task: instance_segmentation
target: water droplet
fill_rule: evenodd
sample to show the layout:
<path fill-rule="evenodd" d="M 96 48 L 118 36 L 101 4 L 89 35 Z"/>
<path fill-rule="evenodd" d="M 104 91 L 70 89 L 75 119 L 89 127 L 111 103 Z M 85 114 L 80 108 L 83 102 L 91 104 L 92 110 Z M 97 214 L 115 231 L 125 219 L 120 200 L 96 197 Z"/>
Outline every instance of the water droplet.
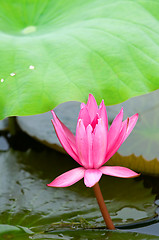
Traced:
<path fill-rule="evenodd" d="M 4 82 L 4 79 L 1 79 L 1 82 Z"/>
<path fill-rule="evenodd" d="M 35 68 L 35 66 L 31 65 L 30 64 L 29 69 L 34 70 Z"/>
<path fill-rule="evenodd" d="M 26 35 L 27 34 L 29 34 L 34 32 L 38 29 L 37 28 L 36 26 L 29 26 L 25 28 L 22 30 L 22 33 Z"/>
<path fill-rule="evenodd" d="M 10 73 L 10 77 L 11 75 L 12 77 L 16 75 L 16 73 Z"/>

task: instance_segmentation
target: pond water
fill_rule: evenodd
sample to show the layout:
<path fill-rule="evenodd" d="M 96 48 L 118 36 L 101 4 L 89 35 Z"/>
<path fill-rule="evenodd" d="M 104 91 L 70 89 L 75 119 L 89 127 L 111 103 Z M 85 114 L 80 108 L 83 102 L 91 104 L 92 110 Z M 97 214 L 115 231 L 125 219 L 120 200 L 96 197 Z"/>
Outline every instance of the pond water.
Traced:
<path fill-rule="evenodd" d="M 0 144 L 0 180 L 1 184 L 0 193 L 0 239 L 70 239 L 98 239 L 102 240 L 107 239 L 144 239 L 159 239 L 159 221 L 158 217 L 159 193 L 159 178 L 143 175 L 136 179 L 121 179 L 105 176 L 102 177 L 100 184 L 103 195 L 111 216 L 117 228 L 117 231 L 109 231 L 105 229 L 104 223 L 93 193 L 92 189 L 86 188 L 82 180 L 76 184 L 68 188 L 56 189 L 47 187 L 46 184 L 52 181 L 55 177 L 69 169 L 76 167 L 76 163 L 68 156 L 64 154 L 48 148 L 27 135 L 20 131 L 16 135 L 12 135 L 6 131 L 1 131 Z"/>

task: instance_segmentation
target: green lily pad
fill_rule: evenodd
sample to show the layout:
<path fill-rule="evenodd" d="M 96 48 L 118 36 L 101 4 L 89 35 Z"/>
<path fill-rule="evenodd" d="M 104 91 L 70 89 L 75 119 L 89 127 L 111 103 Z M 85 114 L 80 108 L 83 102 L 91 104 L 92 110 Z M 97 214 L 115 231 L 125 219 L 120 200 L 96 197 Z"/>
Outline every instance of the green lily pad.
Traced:
<path fill-rule="evenodd" d="M 20 232 L 21 230 L 21 229 L 15 226 L 13 226 L 5 224 L 0 224 L 0 234 L 2 234 L 8 232 Z"/>
<path fill-rule="evenodd" d="M 25 153 L 12 151 L 4 153 L 0 153 L 0 180 L 1 184 L 0 193 L 0 224 L 25 227 L 36 233 L 41 232 L 49 231 L 63 227 L 74 228 L 74 227 L 91 229 L 93 228 L 104 227 L 104 222 L 100 212 L 92 189 L 86 188 L 82 180 L 71 187 L 67 188 L 50 188 L 45 185 L 50 182 L 58 175 L 76 166 L 76 163 L 69 157 L 60 153 L 49 151 L 45 151 L 38 153 L 30 150 Z M 111 216 L 115 224 L 121 225 L 127 223 L 132 223 L 151 218 L 155 215 L 155 211 L 156 207 L 154 203 L 155 194 L 153 196 L 150 189 L 144 188 L 142 181 L 136 181 L 133 179 L 120 179 L 111 177 L 103 176 L 100 182 L 102 192 Z"/>
<path fill-rule="evenodd" d="M 82 239 L 89 240 L 95 240 L 93 239 L 102 240 L 119 240 L 124 239 L 135 240 L 133 239 L 140 240 L 156 240 L 159 238 L 151 235 L 149 235 L 134 233 L 126 232 L 126 233 L 118 231 L 114 232 L 106 231 L 101 231 L 97 230 L 91 231 L 85 231 L 77 230 L 75 231 L 61 231 L 49 234 L 45 234 L 43 235 L 39 234 L 33 236 L 32 239 L 38 240 L 57 239 L 55 240 L 60 239 L 69 240 L 73 239 L 78 240 L 84 240 Z"/>
<path fill-rule="evenodd" d="M 82 239 L 89 240 L 95 240 L 93 239 L 102 240 L 119 240 L 123 239 L 136 240 L 158 240 L 158 237 L 152 235 L 148 235 L 136 233 L 118 231 L 110 232 L 112 231 L 100 230 L 82 230 L 76 229 L 78 230 L 67 231 L 69 230 L 64 230 L 47 233 L 31 235 L 26 234 L 10 233 L 6 233 L 0 237 L 3 240 L 9 239 L 16 240 L 27 240 L 31 239 L 36 240 L 47 240 L 51 239 L 58 240 L 58 239 L 69 240 L 73 239 L 74 240 L 84 240 Z"/>
<path fill-rule="evenodd" d="M 21 239 L 25 240 L 26 239 L 30 239 L 28 238 L 28 233 L 30 234 L 31 234 L 31 233 L 30 229 L 29 232 L 26 234 L 25 232 L 24 234 L 25 230 L 21 227 L 15 226 L 4 224 L 0 224 L 0 238 L 1 240 L 16 239 Z"/>
<path fill-rule="evenodd" d="M 28 233 L 18 232 L 14 232 L 16 231 L 10 232 L 11 231 L 2 233 L 0 231 L 0 239 L 3 240 L 11 240 L 9 239 L 14 240 L 28 240 L 32 238 L 32 236 L 27 234 Z"/>
<path fill-rule="evenodd" d="M 111 0 L 107 1 L 103 0 L 79 0 L 73 1 L 67 0 L 50 0 L 46 1 L 26 0 L 2 0 L 0 10 L 0 54 L 1 58 L 0 71 L 0 119 L 7 117 L 5 116 L 38 114 L 50 110 L 60 103 L 71 100 L 82 101 L 86 100 L 90 92 L 94 94 L 99 103 L 103 97 L 107 105 L 118 103 L 132 97 L 150 92 L 159 88 L 159 41 L 158 36 L 159 32 L 158 1 L 130 0 L 125 0 L 121 1 Z"/>

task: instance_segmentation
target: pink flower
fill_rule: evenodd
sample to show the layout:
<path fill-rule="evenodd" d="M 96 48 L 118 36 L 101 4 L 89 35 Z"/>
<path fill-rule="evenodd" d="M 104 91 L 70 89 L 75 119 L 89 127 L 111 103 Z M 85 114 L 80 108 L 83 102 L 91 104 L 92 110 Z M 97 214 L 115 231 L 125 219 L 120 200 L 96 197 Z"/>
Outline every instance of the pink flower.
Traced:
<path fill-rule="evenodd" d="M 95 98 L 90 93 L 87 104 L 82 103 L 78 118 L 76 132 L 76 136 L 74 136 L 70 130 L 61 122 L 52 110 L 53 117 L 52 122 L 59 140 L 66 151 L 73 159 L 81 165 L 80 167 L 70 170 L 59 176 L 47 186 L 54 187 L 66 187 L 70 186 L 83 178 L 84 178 L 84 182 L 87 187 L 91 187 L 95 185 L 100 179 L 103 174 L 118 177 L 126 178 L 130 178 L 139 176 L 140 175 L 131 170 L 127 168 L 118 166 L 103 166 L 116 152 L 129 135 L 134 127 L 136 123 L 138 118 L 138 114 L 136 114 L 124 121 L 122 121 L 123 117 L 123 109 L 121 109 L 120 113 L 116 116 L 108 131 L 108 122 L 106 108 L 103 99 L 98 109 L 98 107 Z"/>

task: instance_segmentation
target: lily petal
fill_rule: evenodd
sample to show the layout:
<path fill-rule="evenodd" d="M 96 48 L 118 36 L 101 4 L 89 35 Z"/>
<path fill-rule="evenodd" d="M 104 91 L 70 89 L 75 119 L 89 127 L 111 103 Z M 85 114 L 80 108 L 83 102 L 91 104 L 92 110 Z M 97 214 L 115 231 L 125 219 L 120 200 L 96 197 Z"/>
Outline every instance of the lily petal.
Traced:
<path fill-rule="evenodd" d="M 81 107 L 81 109 L 85 107 L 87 105 L 85 103 L 81 103 L 80 109 Z"/>
<path fill-rule="evenodd" d="M 118 150 L 122 144 L 124 140 L 127 128 L 127 125 L 125 124 L 122 129 L 118 136 L 118 139 L 117 137 L 116 141 L 109 151 L 107 151 L 106 158 L 104 162 L 103 163 L 103 164 L 107 162 Z"/>
<path fill-rule="evenodd" d="M 115 166 L 104 166 L 99 169 L 103 174 L 117 177 L 126 178 L 132 178 L 137 177 L 141 174 L 139 174 L 125 167 Z"/>
<path fill-rule="evenodd" d="M 100 179 L 102 175 L 102 172 L 100 170 L 96 169 L 87 169 L 86 171 L 85 169 L 84 178 L 84 182 L 87 187 L 91 187 L 95 185 Z"/>
<path fill-rule="evenodd" d="M 82 119 L 85 127 L 89 126 L 87 125 L 91 123 L 91 119 L 87 108 L 85 105 L 84 107 L 82 107 L 79 113 L 78 120 L 81 119 Z"/>
<path fill-rule="evenodd" d="M 92 94 L 89 94 L 89 99 L 88 97 L 87 105 L 86 105 L 91 119 L 91 123 L 93 121 L 95 117 L 98 110 L 98 106 L 94 97 Z"/>
<path fill-rule="evenodd" d="M 62 127 L 63 128 L 64 132 L 68 139 L 69 139 L 70 143 L 75 145 L 76 140 L 74 134 L 62 123 L 56 115 L 54 111 L 52 110 L 51 112 L 53 116 L 53 118 L 57 125 L 60 124 Z"/>
<path fill-rule="evenodd" d="M 89 124 L 86 129 L 87 142 L 86 143 L 85 150 L 87 153 L 87 159 L 85 161 L 87 162 L 86 166 L 88 167 L 86 168 L 93 168 L 92 152 L 93 137 L 92 139 L 93 135 L 92 130 L 93 132 L 93 130 L 91 125 Z"/>
<path fill-rule="evenodd" d="M 117 139 L 120 133 L 122 125 L 123 113 L 123 107 L 117 116 L 116 116 L 111 125 L 108 133 L 108 149 L 106 150 L 110 151 L 110 150 L 113 146 Z"/>
<path fill-rule="evenodd" d="M 99 114 L 97 112 L 96 115 L 91 124 L 92 128 L 94 129 L 96 125 L 97 123 L 98 125 Z"/>
<path fill-rule="evenodd" d="M 75 137 L 72 133 L 58 118 L 54 112 L 55 111 L 51 111 L 53 115 L 53 117 L 52 122 L 54 127 L 59 140 L 61 144 L 68 154 L 76 161 L 80 164 L 81 164 L 77 155 L 77 151 L 76 146 Z"/>
<path fill-rule="evenodd" d="M 85 126 L 84 127 L 83 120 L 81 119 L 79 119 L 77 123 L 76 134 L 76 141 L 78 156 L 83 167 L 84 166 L 86 168 L 90 166 L 88 166 L 87 155 L 87 144 L 88 146 L 87 141 L 88 143 L 87 136 Z"/>
<path fill-rule="evenodd" d="M 73 169 L 69 171 L 68 171 L 54 179 L 50 184 L 47 184 L 47 186 L 52 187 L 67 187 L 72 185 L 82 179 L 84 176 L 85 169 L 81 167 Z"/>
<path fill-rule="evenodd" d="M 130 117 L 129 119 L 129 123 L 127 127 L 127 129 L 124 140 L 124 142 L 129 135 L 135 126 L 138 119 L 139 114 L 137 112 L 136 114 Z M 122 124 L 123 127 L 126 123 L 127 126 L 127 120 L 125 120 Z"/>
<path fill-rule="evenodd" d="M 99 116 L 100 119 L 101 117 L 106 127 L 107 132 L 108 130 L 108 120 L 106 108 L 104 102 L 104 100 L 102 100 L 101 104 L 100 104 L 98 112 Z"/>
<path fill-rule="evenodd" d="M 93 168 L 98 168 L 102 166 L 105 159 L 106 152 L 107 148 L 107 134 L 106 127 L 103 121 L 104 120 L 100 118 L 99 120 L 98 118 L 98 124 L 96 126 L 94 130 L 94 134 L 92 134 L 93 138 L 93 147 L 92 151 L 93 163 Z"/>

